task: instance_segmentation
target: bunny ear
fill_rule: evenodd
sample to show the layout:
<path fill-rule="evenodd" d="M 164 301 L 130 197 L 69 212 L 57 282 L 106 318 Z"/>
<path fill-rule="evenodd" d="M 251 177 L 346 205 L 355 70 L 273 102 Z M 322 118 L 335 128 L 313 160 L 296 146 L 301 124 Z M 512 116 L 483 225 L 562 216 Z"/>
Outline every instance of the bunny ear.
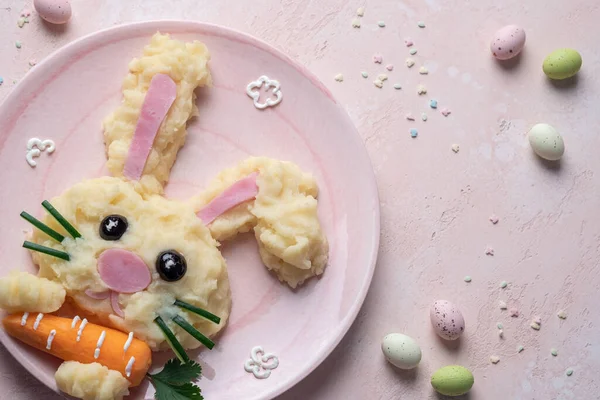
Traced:
<path fill-rule="evenodd" d="M 191 205 L 205 225 L 207 225 L 214 239 L 220 242 L 230 239 L 239 233 L 254 231 L 262 262 L 283 281 L 293 288 L 311 277 L 322 274 L 327 263 L 329 247 L 318 218 L 317 207 L 318 186 L 312 175 L 305 173 L 295 164 L 263 157 L 252 157 L 240 163 L 236 167 L 224 170 L 212 181 L 204 192 L 190 200 Z"/>
<path fill-rule="evenodd" d="M 129 179 L 142 194 L 162 193 L 179 150 L 185 142 L 187 121 L 197 114 L 194 90 L 198 87 L 210 84 L 211 79 L 207 64 L 210 58 L 207 48 L 199 42 L 186 43 L 172 39 L 168 36 L 158 33 L 153 36 L 150 44 L 144 48 L 143 56 L 132 60 L 129 65 L 129 73 L 124 80 L 122 88 L 123 98 L 121 105 L 105 119 L 103 124 L 106 148 L 108 159 L 107 166 L 112 175 Z"/>

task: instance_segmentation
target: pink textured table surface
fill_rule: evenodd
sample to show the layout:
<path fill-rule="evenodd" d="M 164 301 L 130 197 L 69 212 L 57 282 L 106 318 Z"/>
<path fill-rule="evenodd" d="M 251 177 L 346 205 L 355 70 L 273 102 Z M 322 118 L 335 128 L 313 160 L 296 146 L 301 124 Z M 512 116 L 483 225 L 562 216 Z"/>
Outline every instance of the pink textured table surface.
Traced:
<path fill-rule="evenodd" d="M 593 0 L 538 0 L 505 2 L 444 0 L 370 1 L 324 0 L 311 2 L 294 0 L 212 1 L 73 0 L 74 18 L 64 29 L 50 30 L 35 17 L 21 29 L 15 24 L 26 1 L 0 0 L 0 96 L 2 100 L 29 67 L 28 60 L 40 59 L 74 39 L 103 28 L 132 21 L 162 18 L 201 20 L 231 27 L 264 39 L 311 69 L 331 90 L 356 123 L 370 153 L 379 184 L 382 212 L 382 237 L 380 255 L 371 290 L 355 324 L 339 346 L 314 373 L 279 399 L 439 399 L 429 385 L 429 376 L 440 366 L 457 363 L 469 367 L 475 375 L 475 386 L 467 398 L 491 400 L 510 399 L 600 399 L 600 382 L 596 372 L 600 365 L 600 308 L 597 304 L 600 290 L 600 158 L 596 155 L 600 144 L 600 81 L 593 75 L 600 67 L 600 5 Z M 60 398 L 43 387 L 0 346 L 0 399 Z M 468 324 L 462 341 L 446 345 L 434 335 L 429 322 L 428 305 L 442 297 L 459 305 Z M 389 332 L 403 332 L 415 338 L 423 349 L 423 359 L 417 370 L 402 373 L 386 363 L 380 351 L 380 339 Z M 563 134 L 567 152 L 558 168 L 541 162 L 530 151 L 524 132 L 537 121 L 551 123 Z M 518 61 L 502 67 L 489 56 L 488 43 L 496 29 L 511 22 L 523 26 L 527 33 L 526 49 Z M 542 59 L 558 47 L 574 47 L 583 55 L 583 69 L 574 82 L 551 84 L 541 72 Z M 415 67 L 408 69 L 403 63 L 409 55 L 403 41 L 408 36 L 416 43 Z M 453 112 L 447 118 L 427 106 L 431 97 Z M 350 26 L 358 7 L 366 5 L 361 29 Z M 497 307 L 500 299 L 521 312 L 517 319 Z M 380 72 L 390 76 L 380 90 L 371 83 Z M 543 327 L 537 332 L 529 327 L 532 317 L 540 315 Z M 415 89 L 420 82 L 429 90 L 426 96 L 418 96 Z M 372 54 L 382 53 L 382 65 L 372 63 Z M 498 322 L 504 325 L 505 339 L 498 338 Z M 567 320 L 557 319 L 557 310 L 567 310 Z M 418 139 L 410 139 L 409 128 L 419 129 Z M 487 219 L 494 213 L 501 219 L 495 226 Z M 420 76 L 418 69 L 425 64 L 430 74 Z M 490 364 L 490 355 L 501 357 L 497 365 Z M 412 113 L 418 121 L 407 122 L 405 114 Z M 338 73 L 345 75 L 342 83 L 332 79 Z M 484 253 L 488 246 L 495 250 L 493 257 Z M 419 20 L 426 22 L 424 30 L 416 27 Z M 568 367 L 575 371 L 569 378 L 564 374 Z M 452 144 L 460 145 L 459 153 L 451 151 Z M 463 282 L 464 275 L 472 276 L 472 283 Z M 508 281 L 508 288 L 500 289 L 500 281 Z M 394 71 L 385 71 L 386 64 L 394 64 Z M 550 348 L 558 349 L 558 357 L 551 356 Z M 369 73 L 369 79 L 361 78 L 361 70 Z M 385 21 L 385 28 L 377 27 L 377 21 Z M 422 111 L 430 117 L 422 122 Z"/>

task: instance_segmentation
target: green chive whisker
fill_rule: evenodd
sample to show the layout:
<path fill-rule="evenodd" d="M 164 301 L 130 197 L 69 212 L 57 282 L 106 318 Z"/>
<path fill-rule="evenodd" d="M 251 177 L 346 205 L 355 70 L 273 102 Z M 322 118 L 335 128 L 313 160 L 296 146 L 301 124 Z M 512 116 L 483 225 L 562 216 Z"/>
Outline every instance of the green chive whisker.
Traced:
<path fill-rule="evenodd" d="M 177 357 L 182 363 L 187 364 L 190 360 L 185 350 L 174 334 L 165 322 L 159 315 L 154 320 L 163 333 L 167 342 L 170 346 Z"/>
<path fill-rule="evenodd" d="M 175 305 L 196 314 L 201 316 L 219 325 L 221 318 L 205 310 L 182 301 L 176 300 L 174 304 Z"/>
<path fill-rule="evenodd" d="M 173 321 L 197 340 L 211 350 L 214 347 L 215 343 L 196 329 L 194 326 L 189 323 L 183 318 L 178 315 L 172 318 Z"/>
<path fill-rule="evenodd" d="M 19 214 L 22 218 L 29 222 L 35 227 L 49 236 L 55 240 L 60 243 L 65 239 L 64 236 L 59 233 L 46 225 L 28 213 L 24 211 Z"/>
<path fill-rule="evenodd" d="M 42 205 L 56 220 L 74 239 L 81 237 L 81 235 L 62 215 L 46 200 L 42 201 Z"/>
<path fill-rule="evenodd" d="M 42 253 L 62 259 L 70 262 L 70 257 L 68 253 L 48 247 L 31 242 L 26 241 L 23 243 L 23 247 L 28 249 Z"/>

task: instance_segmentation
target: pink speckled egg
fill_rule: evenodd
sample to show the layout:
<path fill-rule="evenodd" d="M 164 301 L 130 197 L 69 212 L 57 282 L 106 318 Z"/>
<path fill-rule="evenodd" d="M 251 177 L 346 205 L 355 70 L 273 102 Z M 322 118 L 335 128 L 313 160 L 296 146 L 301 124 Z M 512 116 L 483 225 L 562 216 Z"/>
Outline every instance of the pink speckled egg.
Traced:
<path fill-rule="evenodd" d="M 430 313 L 431 322 L 436 333 L 445 340 L 455 340 L 459 338 L 464 331 L 465 327 L 465 321 L 462 314 L 456 305 L 446 300 L 438 300 L 431 306 Z"/>
<path fill-rule="evenodd" d="M 65 24 L 70 18 L 72 13 L 71 6 L 68 0 L 34 0 L 34 7 L 41 18 L 50 23 L 55 24 Z"/>
<path fill-rule="evenodd" d="M 500 60 L 507 60 L 513 58 L 521 52 L 525 44 L 526 36 L 524 29 L 515 25 L 507 25 L 496 32 L 493 37 L 490 45 L 490 49 L 494 57 Z"/>

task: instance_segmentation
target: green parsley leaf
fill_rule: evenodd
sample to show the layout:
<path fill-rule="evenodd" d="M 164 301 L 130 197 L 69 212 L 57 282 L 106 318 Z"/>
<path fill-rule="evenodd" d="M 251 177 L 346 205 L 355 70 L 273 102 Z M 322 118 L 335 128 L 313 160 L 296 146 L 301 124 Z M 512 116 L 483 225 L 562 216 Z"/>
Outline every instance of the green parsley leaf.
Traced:
<path fill-rule="evenodd" d="M 160 372 L 153 375 L 147 374 L 155 388 L 155 400 L 203 400 L 201 393 L 200 388 L 191 382 L 199 378 L 202 370 L 201 366 L 197 363 L 193 361 L 186 363 L 182 363 L 177 357 L 168 361 Z"/>
<path fill-rule="evenodd" d="M 187 383 L 179 386 L 173 386 L 156 379 L 151 379 L 156 391 L 155 394 L 155 400 L 203 400 L 200 390 L 197 386 L 191 383 Z"/>
<path fill-rule="evenodd" d="M 151 376 L 153 380 L 159 380 L 164 383 L 177 386 L 186 384 L 187 383 L 195 381 L 200 376 L 202 369 L 200 365 L 194 361 L 184 364 L 183 365 L 179 359 L 175 358 L 168 361 L 160 372 Z"/>

